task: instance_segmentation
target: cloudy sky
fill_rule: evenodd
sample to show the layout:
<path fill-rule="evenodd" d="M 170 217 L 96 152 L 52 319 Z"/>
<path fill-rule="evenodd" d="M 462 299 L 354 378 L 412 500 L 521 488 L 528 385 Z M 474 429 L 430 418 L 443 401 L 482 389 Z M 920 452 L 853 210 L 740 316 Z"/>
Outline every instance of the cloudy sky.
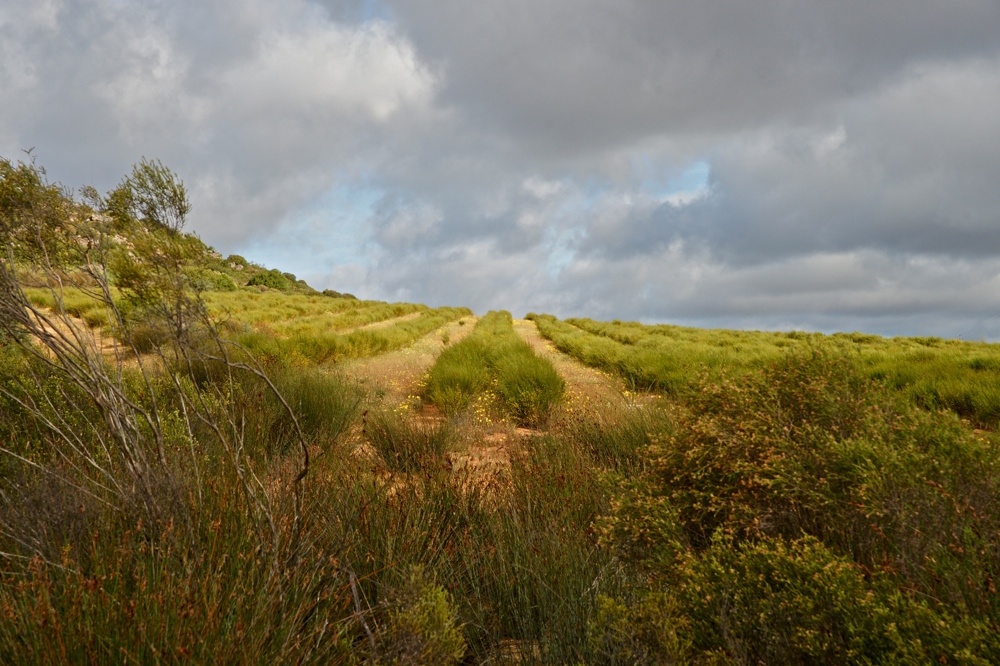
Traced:
<path fill-rule="evenodd" d="M 868 331 L 873 333 L 1000 339 L 1000 4 L 995 0 L 477 0 L 0 0 L 0 155 L 16 159 L 29 147 L 54 180 L 108 190 L 143 156 L 159 158 L 185 179 L 194 205 L 188 228 L 218 249 L 295 273 L 312 283 L 368 297 L 526 312 L 745 328 Z"/>

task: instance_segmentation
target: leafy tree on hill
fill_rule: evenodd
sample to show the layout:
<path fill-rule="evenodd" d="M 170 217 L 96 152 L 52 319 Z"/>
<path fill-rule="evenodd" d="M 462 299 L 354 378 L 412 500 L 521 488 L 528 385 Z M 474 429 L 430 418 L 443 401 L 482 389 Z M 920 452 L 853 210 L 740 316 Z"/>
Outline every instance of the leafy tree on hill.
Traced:
<path fill-rule="evenodd" d="M 186 190 L 182 181 L 158 160 L 148 160 L 143 158 L 140 163 L 134 166 L 131 174 L 123 179 L 119 185 L 109 193 L 103 203 L 107 213 L 121 223 L 136 221 L 162 227 L 173 233 L 178 233 L 183 229 L 190 206 Z"/>

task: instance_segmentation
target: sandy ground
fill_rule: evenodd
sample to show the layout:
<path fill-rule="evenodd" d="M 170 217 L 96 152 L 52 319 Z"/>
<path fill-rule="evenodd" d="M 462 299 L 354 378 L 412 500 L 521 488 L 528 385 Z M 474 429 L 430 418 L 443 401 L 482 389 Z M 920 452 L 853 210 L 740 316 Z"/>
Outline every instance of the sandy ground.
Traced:
<path fill-rule="evenodd" d="M 626 390 L 624 383 L 616 377 L 585 365 L 568 355 L 557 350 L 552 342 L 543 337 L 533 322 L 528 320 L 514 320 L 514 329 L 533 349 L 539 356 L 550 361 L 566 383 L 566 401 L 563 406 L 564 410 L 610 406 L 618 406 L 635 398 L 634 394 Z"/>
<path fill-rule="evenodd" d="M 347 330 L 346 332 L 357 330 L 375 330 L 390 327 L 398 323 L 415 319 L 421 316 L 422 312 L 414 312 L 409 314 L 385 320 L 364 325 Z"/>
<path fill-rule="evenodd" d="M 445 347 L 445 339 L 450 344 L 458 341 L 471 331 L 476 321 L 476 317 L 468 316 L 446 325 L 424 336 L 408 347 L 371 358 L 348 361 L 338 367 L 347 377 L 353 379 L 372 391 L 387 407 L 394 409 L 420 409 L 420 394 L 429 371 L 437 357 Z M 406 316 L 379 323 L 371 326 L 385 325 L 414 317 Z"/>

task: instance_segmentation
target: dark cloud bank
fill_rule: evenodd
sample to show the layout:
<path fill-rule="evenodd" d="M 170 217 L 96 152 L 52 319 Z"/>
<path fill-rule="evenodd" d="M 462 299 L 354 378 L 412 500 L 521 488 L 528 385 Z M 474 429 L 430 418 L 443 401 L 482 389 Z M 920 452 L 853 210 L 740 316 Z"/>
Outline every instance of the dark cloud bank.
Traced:
<path fill-rule="evenodd" d="M 1000 338 L 1000 79 L 1000 6 L 994 0 L 857 2 L 564 0 L 377 2 L 242 1 L 162 2 L 0 0 L 0 154 L 12 157 L 31 145 L 51 175 L 67 183 L 109 187 L 142 155 L 160 157 L 189 182 L 195 206 L 190 227 L 223 251 L 243 252 L 308 276 L 313 282 L 376 297 L 572 315 L 737 327 L 790 328 Z"/>

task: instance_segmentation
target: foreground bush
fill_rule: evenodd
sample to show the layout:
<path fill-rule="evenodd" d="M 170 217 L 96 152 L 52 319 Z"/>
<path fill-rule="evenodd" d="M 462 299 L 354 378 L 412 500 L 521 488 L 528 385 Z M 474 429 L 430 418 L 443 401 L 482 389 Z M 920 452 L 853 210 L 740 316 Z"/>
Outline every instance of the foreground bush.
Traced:
<path fill-rule="evenodd" d="M 669 609 L 690 625 L 694 650 L 734 657 L 738 663 L 853 663 L 968 659 L 972 663 L 988 663 L 1000 658 L 1000 648 L 990 629 L 1000 618 L 995 582 L 1000 574 L 1000 508 L 995 501 L 998 491 L 997 448 L 949 414 L 918 411 L 901 397 L 868 379 L 852 360 L 815 353 L 788 357 L 761 371 L 720 383 L 704 380 L 690 391 L 676 430 L 652 448 L 649 470 L 629 490 L 614 516 L 603 525 L 620 556 L 660 582 L 670 598 Z"/>

